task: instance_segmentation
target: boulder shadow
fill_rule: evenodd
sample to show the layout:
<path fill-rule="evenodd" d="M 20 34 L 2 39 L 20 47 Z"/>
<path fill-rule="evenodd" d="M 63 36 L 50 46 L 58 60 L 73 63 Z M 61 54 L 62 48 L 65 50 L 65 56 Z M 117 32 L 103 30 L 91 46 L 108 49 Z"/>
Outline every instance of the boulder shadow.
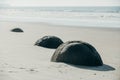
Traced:
<path fill-rule="evenodd" d="M 91 70 L 100 71 L 114 71 L 116 69 L 114 67 L 104 64 L 101 66 L 82 66 L 69 64 L 68 65 L 79 68 Z"/>

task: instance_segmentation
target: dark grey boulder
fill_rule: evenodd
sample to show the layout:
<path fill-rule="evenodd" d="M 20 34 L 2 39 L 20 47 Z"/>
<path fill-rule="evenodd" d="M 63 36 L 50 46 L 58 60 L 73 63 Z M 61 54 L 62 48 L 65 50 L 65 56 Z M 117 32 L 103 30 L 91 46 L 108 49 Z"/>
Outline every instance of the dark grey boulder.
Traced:
<path fill-rule="evenodd" d="M 102 66 L 103 64 L 103 62 L 99 54 L 93 46 L 85 42 L 79 41 L 69 41 L 65 43 L 64 43 L 57 48 L 53 55 L 51 59 L 51 61 L 56 62 L 62 62 L 70 64 L 78 65 L 89 66 Z"/>
<path fill-rule="evenodd" d="M 15 28 L 10 31 L 14 32 L 25 32 L 21 29 L 19 28 Z"/>
<path fill-rule="evenodd" d="M 43 47 L 56 49 L 57 47 L 63 43 L 63 41 L 59 38 L 55 36 L 45 36 L 40 39 L 36 41 L 38 42 L 36 42 L 35 45 Z"/>

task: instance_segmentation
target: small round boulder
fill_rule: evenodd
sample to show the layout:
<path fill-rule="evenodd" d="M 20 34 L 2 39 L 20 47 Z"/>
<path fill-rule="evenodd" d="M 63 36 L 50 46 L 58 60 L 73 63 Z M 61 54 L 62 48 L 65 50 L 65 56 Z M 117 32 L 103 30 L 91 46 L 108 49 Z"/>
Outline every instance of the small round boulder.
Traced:
<path fill-rule="evenodd" d="M 85 42 L 79 41 L 69 41 L 65 43 L 64 43 L 57 48 L 53 55 L 51 59 L 51 61 L 56 62 L 62 62 L 75 65 L 91 66 L 102 66 L 103 64 L 103 62 L 99 54 L 93 46 Z"/>
<path fill-rule="evenodd" d="M 48 48 L 52 48 L 55 49 L 64 42 L 59 38 L 55 36 L 45 36 L 40 39 L 36 41 L 38 42 L 36 42 L 35 45 L 44 47 Z"/>
<path fill-rule="evenodd" d="M 10 31 L 14 32 L 23 32 L 23 30 L 19 28 L 15 28 Z"/>

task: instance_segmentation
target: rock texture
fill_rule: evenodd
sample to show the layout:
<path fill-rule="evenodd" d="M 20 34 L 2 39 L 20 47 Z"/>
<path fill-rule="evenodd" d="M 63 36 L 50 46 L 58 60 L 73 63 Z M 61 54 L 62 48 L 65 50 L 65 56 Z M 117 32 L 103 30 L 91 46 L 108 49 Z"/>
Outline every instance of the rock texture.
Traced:
<path fill-rule="evenodd" d="M 55 36 L 45 36 L 40 39 L 36 41 L 38 42 L 36 42 L 35 45 L 43 47 L 56 49 L 57 47 L 63 43 L 63 41 L 59 38 Z"/>
<path fill-rule="evenodd" d="M 64 43 L 57 48 L 53 55 L 51 59 L 51 61 L 56 62 L 62 62 L 70 64 L 78 65 L 91 66 L 102 66 L 103 64 L 103 62 L 99 54 L 93 46 L 85 42 L 79 41 L 69 41 L 65 43 Z"/>

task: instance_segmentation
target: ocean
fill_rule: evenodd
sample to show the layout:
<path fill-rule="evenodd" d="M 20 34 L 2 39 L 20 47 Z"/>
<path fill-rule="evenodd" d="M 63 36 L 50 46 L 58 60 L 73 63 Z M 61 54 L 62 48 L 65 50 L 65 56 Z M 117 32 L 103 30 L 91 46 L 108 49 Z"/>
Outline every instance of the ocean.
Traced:
<path fill-rule="evenodd" d="M 43 22 L 58 25 L 66 25 L 70 26 L 85 27 L 109 27 L 120 28 L 120 6 L 98 7 L 91 7 L 87 6 L 89 7 L 0 7 L 0 21 L 8 21 L 25 22 Z"/>

